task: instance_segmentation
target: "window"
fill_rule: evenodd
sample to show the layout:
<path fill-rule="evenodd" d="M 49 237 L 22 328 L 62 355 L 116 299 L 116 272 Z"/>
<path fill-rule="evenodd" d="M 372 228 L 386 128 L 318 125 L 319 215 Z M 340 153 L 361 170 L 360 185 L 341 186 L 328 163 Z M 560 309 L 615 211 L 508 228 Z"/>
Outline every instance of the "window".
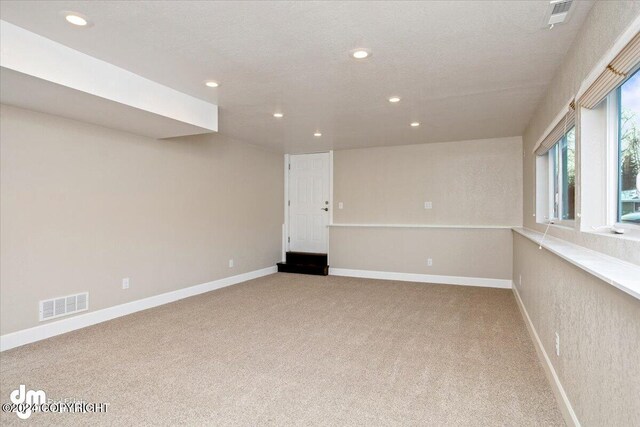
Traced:
<path fill-rule="evenodd" d="M 617 189 L 617 221 L 623 223 L 640 224 L 640 73 L 637 72 L 617 89 L 618 112 L 617 165 Z"/>
<path fill-rule="evenodd" d="M 640 71 L 636 74 L 632 73 L 628 79 L 620 81 L 599 103 L 592 107 L 581 107 L 580 112 L 580 143 L 581 197 L 580 218 L 580 227 L 582 231 L 594 231 L 609 232 L 614 230 L 625 230 L 625 238 L 640 239 L 640 146 Z"/>
<path fill-rule="evenodd" d="M 536 155 L 536 210 L 535 215 L 539 223 L 545 223 L 552 222 L 572 227 L 576 226 L 574 220 L 576 216 L 576 144 L 575 115 L 574 104 L 570 103 L 564 115 L 538 144 L 534 151 Z"/>
<path fill-rule="evenodd" d="M 575 128 L 571 127 L 562 137 L 548 152 L 548 162 L 550 175 L 549 184 L 549 192 L 551 199 L 549 204 L 550 208 L 548 218 L 551 220 L 573 220 L 575 217 Z"/>
<path fill-rule="evenodd" d="M 534 214 L 540 224 L 549 220 L 560 222 L 575 217 L 568 225 L 585 232 L 624 234 L 621 238 L 635 240 L 640 239 L 640 73 L 635 73 L 640 67 L 640 34 L 635 33 L 599 74 L 589 77 L 589 86 L 579 89 L 575 101 L 569 103 L 569 107 L 575 106 L 577 133 L 568 132 L 571 108 L 564 116 L 566 124 L 556 123 L 535 147 L 536 161 L 536 210 Z M 579 173 L 579 188 L 575 190 L 575 165 Z M 575 191 L 580 191 L 580 206 L 575 206 Z M 579 144 L 579 158 L 575 157 L 575 142 Z M 580 141 L 575 141 L 576 133 Z"/>

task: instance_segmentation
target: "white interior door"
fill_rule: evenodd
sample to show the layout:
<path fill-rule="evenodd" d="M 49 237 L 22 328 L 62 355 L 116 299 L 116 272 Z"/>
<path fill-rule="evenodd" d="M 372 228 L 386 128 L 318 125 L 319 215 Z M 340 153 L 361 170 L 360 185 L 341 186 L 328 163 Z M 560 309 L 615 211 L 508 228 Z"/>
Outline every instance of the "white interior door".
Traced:
<path fill-rule="evenodd" d="M 327 253 L 329 213 L 329 189 L 330 185 L 329 168 L 329 153 L 319 153 L 315 154 L 290 155 L 289 182 L 289 250 L 302 252 Z"/>

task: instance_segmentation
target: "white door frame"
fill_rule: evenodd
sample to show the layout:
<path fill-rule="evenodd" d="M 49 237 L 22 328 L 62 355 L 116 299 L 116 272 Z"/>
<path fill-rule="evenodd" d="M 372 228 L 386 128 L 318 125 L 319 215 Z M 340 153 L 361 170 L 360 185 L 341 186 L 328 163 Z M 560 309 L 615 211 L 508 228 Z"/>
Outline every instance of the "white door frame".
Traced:
<path fill-rule="evenodd" d="M 284 223 L 282 227 L 282 252 L 281 256 L 283 263 L 286 259 L 286 254 L 289 250 L 289 226 L 290 222 L 289 217 L 289 208 L 288 204 L 289 190 L 289 170 L 290 154 L 284 154 L 284 199 L 283 203 L 284 209 Z M 333 224 L 333 150 L 329 150 L 329 226 Z M 330 235 L 329 230 L 327 230 L 327 256 L 329 252 L 330 241 L 329 243 Z M 327 153 L 325 150 L 320 152 L 300 153 L 301 154 L 310 154 Z"/>

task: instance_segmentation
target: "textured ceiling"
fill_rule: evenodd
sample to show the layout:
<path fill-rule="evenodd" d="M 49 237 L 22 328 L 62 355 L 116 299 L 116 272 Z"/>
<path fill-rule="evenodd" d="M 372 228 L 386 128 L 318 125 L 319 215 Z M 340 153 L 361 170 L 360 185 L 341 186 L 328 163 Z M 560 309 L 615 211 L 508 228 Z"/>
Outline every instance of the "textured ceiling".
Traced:
<path fill-rule="evenodd" d="M 590 9 L 591 1 L 574 2 L 570 21 L 549 31 L 543 24 L 549 1 L 402 2 L 233 2 L 145 1 L 131 2 L 89 1 L 1 1 L 0 14 L 2 19 L 176 89 L 220 105 L 220 134 L 285 152 L 307 152 L 360 147 L 446 141 L 521 135 L 537 104 Z M 77 28 L 67 24 L 59 13 L 68 9 L 87 15 L 94 24 L 89 28 Z M 370 48 L 373 54 L 368 60 L 356 61 L 349 57 L 349 51 L 357 47 Z M 221 82 L 215 90 L 202 85 L 207 78 Z M 403 97 L 399 104 L 390 104 L 386 99 L 393 94 Z M 286 117 L 276 120 L 271 114 L 281 110 Z M 419 128 L 410 128 L 411 121 L 422 122 Z M 322 138 L 313 137 L 315 130 L 322 131 Z"/>

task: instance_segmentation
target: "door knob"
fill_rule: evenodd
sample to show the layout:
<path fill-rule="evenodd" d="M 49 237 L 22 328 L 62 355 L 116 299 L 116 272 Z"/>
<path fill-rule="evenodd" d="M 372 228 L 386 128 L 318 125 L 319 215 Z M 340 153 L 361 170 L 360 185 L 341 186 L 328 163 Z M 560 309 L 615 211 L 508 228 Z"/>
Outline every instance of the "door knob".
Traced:
<path fill-rule="evenodd" d="M 328 211 L 328 208 L 324 207 L 326 208 L 321 208 L 321 210 Z"/>

